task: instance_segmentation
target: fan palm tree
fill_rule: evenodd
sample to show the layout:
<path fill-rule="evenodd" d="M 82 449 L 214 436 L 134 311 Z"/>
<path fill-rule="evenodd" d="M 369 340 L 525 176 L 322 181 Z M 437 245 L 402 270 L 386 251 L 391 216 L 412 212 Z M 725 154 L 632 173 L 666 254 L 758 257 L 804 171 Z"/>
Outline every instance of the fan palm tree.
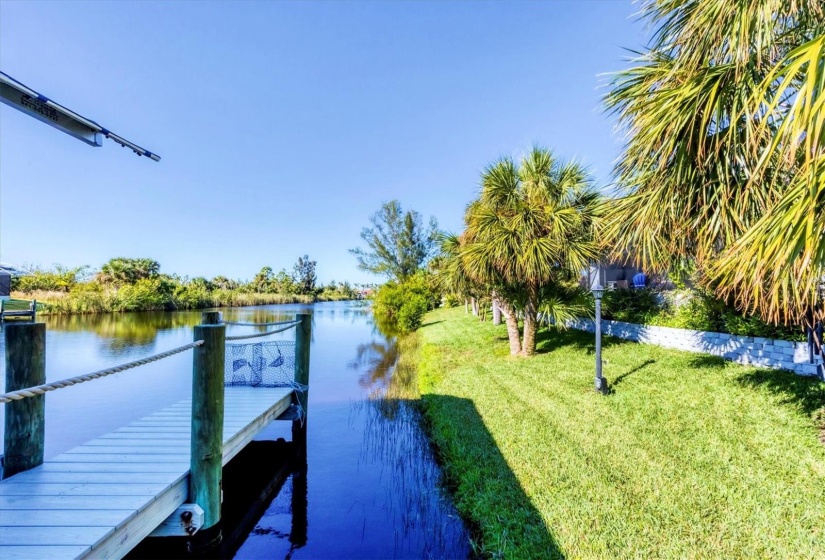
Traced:
<path fill-rule="evenodd" d="M 434 259 L 438 264 L 436 271 L 436 277 L 440 287 L 446 294 L 453 294 L 459 297 L 473 300 L 474 307 L 479 302 L 489 301 L 493 288 L 477 281 L 470 275 L 462 255 L 462 250 L 465 245 L 465 236 L 448 233 L 442 233 L 439 237 L 439 255 Z M 480 319 L 484 317 L 484 313 L 479 313 Z"/>
<path fill-rule="evenodd" d="M 133 284 L 141 279 L 156 277 L 159 273 L 160 266 L 158 262 L 148 258 L 130 259 L 132 258 L 113 258 L 103 265 L 98 275 L 98 280 L 102 283 L 113 284 L 117 286 L 127 284 Z"/>
<path fill-rule="evenodd" d="M 458 235 L 450 233 L 443 233 L 439 240 L 439 248 L 437 277 L 444 291 L 463 297 L 472 297 L 474 291 L 475 283 L 468 273 L 461 258 L 462 238 Z"/>
<path fill-rule="evenodd" d="M 646 269 L 665 271 L 684 257 L 695 261 L 703 286 L 772 322 L 789 324 L 822 317 L 822 284 L 825 267 L 825 13 L 821 0 L 655 0 L 645 3 L 642 13 L 655 30 L 651 46 L 634 61 L 634 66 L 617 74 L 605 102 L 617 113 L 628 140 L 615 172 L 626 196 L 615 203 L 602 235 L 618 253 L 630 251 Z"/>
<path fill-rule="evenodd" d="M 559 161 L 549 150 L 535 147 L 517 165 L 511 158 L 502 158 L 491 165 L 483 172 L 481 196 L 469 205 L 465 217 L 466 227 L 461 254 L 464 268 L 474 281 L 494 287 L 507 325 L 511 354 L 533 355 L 536 347 L 537 316 L 541 303 L 542 292 L 547 285 L 560 282 L 586 268 L 598 253 L 593 233 L 600 198 L 594 190 L 584 168 L 576 163 Z M 524 315 L 523 341 L 518 330 L 517 311 Z"/>

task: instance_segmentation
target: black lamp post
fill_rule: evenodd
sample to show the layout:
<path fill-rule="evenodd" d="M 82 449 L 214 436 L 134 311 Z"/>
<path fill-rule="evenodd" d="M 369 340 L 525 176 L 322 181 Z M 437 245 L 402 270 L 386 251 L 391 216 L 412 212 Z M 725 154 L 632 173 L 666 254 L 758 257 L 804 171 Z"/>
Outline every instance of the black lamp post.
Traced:
<path fill-rule="evenodd" d="M 601 339 L 601 301 L 604 291 L 604 289 L 598 281 L 591 289 L 595 300 L 595 356 L 596 364 L 595 387 L 596 391 L 604 395 L 608 394 L 609 389 L 607 381 L 602 374 Z"/>

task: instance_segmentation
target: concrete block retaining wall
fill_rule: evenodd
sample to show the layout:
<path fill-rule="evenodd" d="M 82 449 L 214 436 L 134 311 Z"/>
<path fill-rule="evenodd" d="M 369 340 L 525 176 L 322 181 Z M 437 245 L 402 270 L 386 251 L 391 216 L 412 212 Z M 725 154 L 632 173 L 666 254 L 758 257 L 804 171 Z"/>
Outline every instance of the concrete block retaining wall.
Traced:
<path fill-rule="evenodd" d="M 624 322 L 602 320 L 602 334 L 643 343 L 654 344 L 666 347 L 714 355 L 742 364 L 789 370 L 801 375 L 817 375 L 822 363 L 821 357 L 816 358 L 818 363 L 810 364 L 807 343 L 727 334 L 657 326 L 649 326 Z M 589 319 L 578 319 L 568 322 L 568 327 L 589 332 L 594 332 L 594 321 Z"/>

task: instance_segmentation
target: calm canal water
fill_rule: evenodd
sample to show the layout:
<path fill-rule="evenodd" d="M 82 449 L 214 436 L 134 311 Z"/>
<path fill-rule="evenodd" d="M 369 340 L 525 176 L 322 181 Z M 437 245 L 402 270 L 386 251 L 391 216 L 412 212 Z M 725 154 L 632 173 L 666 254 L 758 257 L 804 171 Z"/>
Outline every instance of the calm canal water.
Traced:
<path fill-rule="evenodd" d="M 276 321 L 290 318 L 299 310 L 309 309 L 313 316 L 306 480 L 290 476 L 236 554 L 236 558 L 465 558 L 470 554 L 468 533 L 439 485 L 440 472 L 418 423 L 417 412 L 403 399 L 395 398 L 404 376 L 394 376 L 397 350 L 394 340 L 379 333 L 368 308 L 349 301 L 308 305 L 280 305 L 223 310 L 226 321 Z M 145 366 L 47 395 L 46 456 L 53 456 L 190 396 L 192 354 L 188 352 Z M 47 379 L 51 381 L 116 365 L 192 342 L 192 327 L 200 322 L 200 312 L 134 313 L 43 318 L 47 325 Z M 294 492 L 306 493 L 306 523 L 293 523 Z M 289 422 L 274 422 L 259 439 L 290 438 Z M 230 335 L 248 333 L 250 328 L 231 327 Z M 297 524 L 304 537 L 291 538 Z M 292 331 L 279 335 L 291 340 Z"/>

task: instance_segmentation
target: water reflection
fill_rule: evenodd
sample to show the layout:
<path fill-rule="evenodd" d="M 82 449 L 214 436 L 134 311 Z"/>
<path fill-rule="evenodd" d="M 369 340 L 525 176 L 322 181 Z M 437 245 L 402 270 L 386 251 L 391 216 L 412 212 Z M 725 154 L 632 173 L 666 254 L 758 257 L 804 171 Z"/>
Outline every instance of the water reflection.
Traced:
<path fill-rule="evenodd" d="M 169 331 L 185 328 L 190 328 L 200 323 L 200 313 L 192 312 L 175 313 L 161 312 L 134 312 L 128 313 L 51 316 L 44 317 L 48 331 L 94 333 L 99 338 L 98 351 L 103 356 L 118 355 L 131 355 L 137 352 L 154 350 L 159 335 Z"/>
<path fill-rule="evenodd" d="M 404 355 L 405 343 L 374 321 L 368 307 L 341 302 L 310 305 L 296 304 L 222 310 L 226 321 L 267 322 L 290 320 L 297 312 L 312 311 L 312 337 L 307 447 L 303 462 L 292 467 L 270 504 L 259 493 L 258 505 L 263 512 L 236 553 L 239 558 L 459 558 L 469 555 L 467 532 L 439 488 L 440 476 L 414 406 L 415 373 L 399 357 Z M 189 397 L 191 390 L 192 354 L 184 353 L 140 368 L 48 394 L 46 412 L 46 455 L 51 457 Z M 200 322 L 201 312 L 169 312 L 47 317 L 47 377 L 50 381 L 137 359 L 190 342 L 193 336 L 192 327 Z M 274 422 L 259 439 L 291 439 L 289 422 Z M 252 464 L 276 462 L 276 455 L 263 453 Z M 254 327 L 230 326 L 230 334 L 256 332 Z M 240 482 L 250 482 L 253 470 L 241 472 Z M 272 337 L 290 339 L 295 335 L 289 330 Z"/>
<path fill-rule="evenodd" d="M 383 505 L 384 513 L 392 520 L 394 543 L 394 556 L 402 556 L 414 551 L 422 558 L 455 558 L 468 556 L 467 535 L 443 490 L 441 472 L 437 465 L 431 446 L 421 427 L 416 371 L 411 355 L 417 350 L 417 339 L 413 337 L 400 337 L 394 332 L 386 333 L 386 325 L 375 322 L 376 329 L 384 334 L 383 340 L 374 340 L 368 344 L 358 345 L 355 362 L 365 368 L 358 381 L 368 390 L 366 398 L 353 404 L 354 413 L 366 416 L 360 460 L 365 467 L 370 468 L 392 466 L 391 484 L 386 487 Z"/>
<path fill-rule="evenodd" d="M 237 553 L 236 558 L 465 558 L 470 555 L 469 536 L 441 486 L 441 474 L 428 440 L 421 428 L 420 412 L 417 407 L 415 368 L 403 353 L 411 351 L 412 339 L 397 337 L 362 311 L 335 309 L 316 315 L 355 317 L 362 334 L 347 368 L 356 374 L 358 392 L 347 391 L 350 402 L 318 403 L 314 396 L 320 389 L 317 379 L 311 382 L 309 413 L 308 463 L 292 475 L 268 508 Z M 319 335 L 318 345 L 326 343 Z M 312 377 L 318 372 L 313 365 Z"/>
<path fill-rule="evenodd" d="M 392 376 L 393 370 L 398 358 L 398 344 L 395 338 L 387 340 L 375 340 L 357 345 L 355 360 L 350 363 L 349 367 L 363 373 L 359 375 L 358 382 L 360 386 L 372 393 L 382 393 L 387 389 Z"/>

